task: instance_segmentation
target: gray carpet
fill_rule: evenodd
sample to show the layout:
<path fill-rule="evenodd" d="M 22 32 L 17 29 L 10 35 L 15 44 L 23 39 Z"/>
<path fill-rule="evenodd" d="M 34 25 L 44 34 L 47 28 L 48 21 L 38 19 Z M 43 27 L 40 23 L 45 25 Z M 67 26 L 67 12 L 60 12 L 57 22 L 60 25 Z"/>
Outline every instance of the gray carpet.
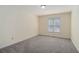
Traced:
<path fill-rule="evenodd" d="M 71 40 L 67 39 L 58 38 L 45 36 L 38 36 L 31 38 L 32 39 L 25 40 L 16 44 L 9 46 L 0 50 L 1 53 L 77 53 L 77 51 L 73 44 Z"/>

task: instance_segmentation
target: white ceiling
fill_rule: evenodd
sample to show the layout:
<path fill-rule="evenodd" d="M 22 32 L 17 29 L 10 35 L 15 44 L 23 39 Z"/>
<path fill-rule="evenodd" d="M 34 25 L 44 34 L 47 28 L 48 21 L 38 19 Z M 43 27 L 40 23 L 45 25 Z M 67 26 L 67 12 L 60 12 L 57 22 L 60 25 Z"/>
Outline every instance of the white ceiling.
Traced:
<path fill-rule="evenodd" d="M 21 5 L 17 6 L 19 5 L 15 6 L 17 5 L 9 6 L 5 5 L 7 6 L 0 6 L 0 8 L 5 8 L 3 9 L 7 8 L 5 9 L 9 10 L 9 8 L 13 10 L 14 8 L 14 10 L 18 9 L 24 11 L 25 11 L 25 13 L 31 12 L 30 13 L 38 16 L 43 15 L 51 14 L 56 13 L 66 12 L 71 11 L 71 10 L 73 6 L 69 5 L 46 5 L 46 8 L 44 9 L 41 8 L 40 5 Z"/>
<path fill-rule="evenodd" d="M 73 6 L 67 5 L 46 5 L 46 8 L 44 9 L 41 8 L 40 5 L 28 5 L 27 4 L 26 9 L 32 13 L 33 13 L 39 16 L 42 15 L 44 15 L 56 13 L 67 12 L 71 11 L 71 10 Z"/>

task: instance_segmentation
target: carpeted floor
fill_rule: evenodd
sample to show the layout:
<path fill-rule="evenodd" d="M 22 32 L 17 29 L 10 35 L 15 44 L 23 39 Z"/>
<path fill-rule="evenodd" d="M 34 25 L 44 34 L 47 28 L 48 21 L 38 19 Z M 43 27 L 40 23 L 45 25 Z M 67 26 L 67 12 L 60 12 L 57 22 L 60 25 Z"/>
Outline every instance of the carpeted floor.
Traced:
<path fill-rule="evenodd" d="M 31 38 L 32 39 L 25 40 L 16 44 L 9 46 L 0 50 L 1 53 L 77 53 L 77 51 L 73 44 L 71 40 L 67 39 L 58 38 L 45 36 L 38 36 Z"/>

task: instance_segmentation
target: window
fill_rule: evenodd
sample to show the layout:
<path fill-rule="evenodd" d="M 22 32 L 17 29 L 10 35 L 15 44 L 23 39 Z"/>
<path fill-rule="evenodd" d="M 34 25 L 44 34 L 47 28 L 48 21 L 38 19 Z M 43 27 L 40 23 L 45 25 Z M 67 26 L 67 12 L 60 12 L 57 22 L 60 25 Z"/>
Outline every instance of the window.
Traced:
<path fill-rule="evenodd" d="M 60 32 L 60 17 L 49 17 L 48 20 L 48 32 Z"/>

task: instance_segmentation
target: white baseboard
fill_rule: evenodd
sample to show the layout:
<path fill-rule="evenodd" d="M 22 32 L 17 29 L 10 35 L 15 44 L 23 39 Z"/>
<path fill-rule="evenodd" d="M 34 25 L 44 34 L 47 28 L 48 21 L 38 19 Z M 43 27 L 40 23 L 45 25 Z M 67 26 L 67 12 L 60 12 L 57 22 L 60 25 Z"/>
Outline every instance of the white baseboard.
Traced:
<path fill-rule="evenodd" d="M 79 49 L 73 40 L 72 41 L 72 42 L 79 53 Z"/>
<path fill-rule="evenodd" d="M 67 38 L 55 36 L 46 35 L 42 35 L 38 34 L 41 36 L 46 36 L 58 38 L 63 39 L 69 39 L 71 38 Z"/>
<path fill-rule="evenodd" d="M 27 37 L 27 35 L 25 39 L 19 40 L 12 42 L 10 42 L 1 46 L 0 45 L 0 49 L 4 48 L 17 43 L 21 42 L 21 41 L 29 39 L 38 35 L 39 34 L 34 34 L 32 35 Z"/>

